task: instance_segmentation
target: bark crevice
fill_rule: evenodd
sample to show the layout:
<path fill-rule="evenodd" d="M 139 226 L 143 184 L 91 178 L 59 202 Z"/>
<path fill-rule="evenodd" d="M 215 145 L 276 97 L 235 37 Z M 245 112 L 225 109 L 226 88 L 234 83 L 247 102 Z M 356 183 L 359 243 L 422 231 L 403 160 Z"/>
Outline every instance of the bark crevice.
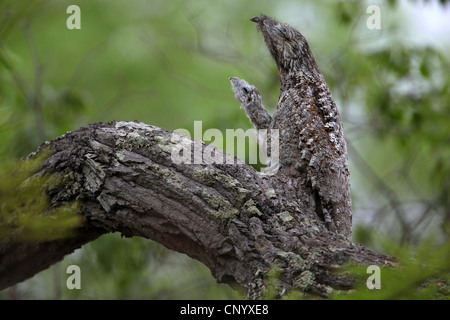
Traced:
<path fill-rule="evenodd" d="M 265 176 L 236 158 L 233 164 L 177 164 L 172 161 L 171 153 L 183 143 L 194 144 L 193 140 L 186 137 L 176 142 L 171 131 L 135 122 L 112 122 L 108 123 L 96 123 L 69 133 L 44 144 L 27 159 L 33 159 L 46 150 L 51 150 L 51 154 L 34 174 L 38 176 L 55 175 L 62 178 L 62 183 L 47 190 L 50 200 L 49 210 L 77 200 L 83 223 L 69 239 L 36 243 L 18 243 L 8 236 L 0 241 L 0 289 L 10 286 L 25 279 L 57 262 L 77 248 L 105 233 L 118 232 L 127 237 L 139 236 L 154 240 L 173 250 L 184 253 L 206 265 L 217 280 L 244 290 L 250 298 L 263 298 L 266 292 L 270 273 L 276 268 L 280 269 L 276 292 L 282 296 L 292 289 L 327 297 L 332 290 L 354 287 L 354 279 L 335 274 L 335 268 L 351 262 L 366 264 L 392 265 L 392 257 L 375 253 L 349 241 L 335 233 L 329 231 L 316 214 L 309 193 L 294 178 L 280 170 L 275 176 Z M 218 149 L 214 151 L 225 159 L 227 155 Z M 208 146 L 201 143 L 201 151 Z M 194 154 L 193 159 L 202 155 Z"/>

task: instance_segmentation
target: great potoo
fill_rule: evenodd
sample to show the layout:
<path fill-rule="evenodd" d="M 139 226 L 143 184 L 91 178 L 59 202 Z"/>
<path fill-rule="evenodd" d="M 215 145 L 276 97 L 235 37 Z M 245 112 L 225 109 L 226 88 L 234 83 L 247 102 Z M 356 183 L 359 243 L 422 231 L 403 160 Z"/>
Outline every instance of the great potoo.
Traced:
<path fill-rule="evenodd" d="M 347 151 L 342 122 L 337 107 L 326 82 L 320 71 L 304 36 L 288 24 L 282 23 L 263 15 L 251 19 L 257 26 L 278 68 L 281 85 L 277 110 L 271 119 L 260 103 L 260 98 L 255 100 L 251 97 L 259 97 L 259 92 L 252 86 L 237 78 L 231 78 L 232 85 L 238 99 L 242 104 L 256 129 L 267 127 L 268 120 L 270 120 L 269 129 L 279 129 L 279 163 L 271 163 L 271 171 L 274 167 L 285 174 L 293 175 L 300 179 L 303 186 L 311 192 L 316 212 L 319 218 L 323 220 L 328 229 L 351 239 L 352 214 Z M 261 114 L 261 119 L 253 119 Z M 247 100 L 242 96 L 249 95 Z"/>

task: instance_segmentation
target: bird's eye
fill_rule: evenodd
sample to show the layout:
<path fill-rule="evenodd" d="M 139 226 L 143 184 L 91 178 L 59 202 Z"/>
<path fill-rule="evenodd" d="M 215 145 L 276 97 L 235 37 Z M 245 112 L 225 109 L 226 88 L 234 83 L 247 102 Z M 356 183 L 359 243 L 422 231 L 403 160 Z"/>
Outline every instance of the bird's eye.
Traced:
<path fill-rule="evenodd" d="M 248 92 L 248 90 L 244 87 L 243 86 L 242 90 L 246 95 Z"/>

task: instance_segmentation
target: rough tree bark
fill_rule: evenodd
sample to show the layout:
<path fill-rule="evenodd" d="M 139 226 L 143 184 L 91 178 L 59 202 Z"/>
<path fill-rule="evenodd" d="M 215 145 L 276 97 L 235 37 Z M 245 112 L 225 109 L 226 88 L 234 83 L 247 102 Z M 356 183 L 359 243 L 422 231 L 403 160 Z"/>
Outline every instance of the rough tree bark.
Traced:
<path fill-rule="evenodd" d="M 268 274 L 275 268 L 279 269 L 276 288 L 280 298 L 292 289 L 326 297 L 335 289 L 347 290 L 355 285 L 355 279 L 334 272 L 336 268 L 351 262 L 366 264 L 391 265 L 392 258 L 366 249 L 327 229 L 310 204 L 314 200 L 282 169 L 274 176 L 265 176 L 235 158 L 233 164 L 195 164 L 195 159 L 211 160 L 211 151 L 215 152 L 214 159 L 226 156 L 222 151 L 167 130 L 136 122 L 95 123 L 76 130 L 44 144 L 27 158 L 34 158 L 45 150 L 51 150 L 51 154 L 37 171 L 34 176 L 57 175 L 65 182 L 47 189 L 50 200 L 49 210 L 77 200 L 83 223 L 71 237 L 63 240 L 32 242 L 17 241 L 19 230 L 14 235 L 0 240 L 0 290 L 24 280 L 62 259 L 66 254 L 108 232 L 119 232 L 125 237 L 138 236 L 154 240 L 173 250 L 184 253 L 206 265 L 218 282 L 229 284 L 234 287 L 244 289 L 250 298 L 263 298 L 268 286 Z M 192 147 L 192 164 L 173 163 L 170 156 L 186 146 Z"/>

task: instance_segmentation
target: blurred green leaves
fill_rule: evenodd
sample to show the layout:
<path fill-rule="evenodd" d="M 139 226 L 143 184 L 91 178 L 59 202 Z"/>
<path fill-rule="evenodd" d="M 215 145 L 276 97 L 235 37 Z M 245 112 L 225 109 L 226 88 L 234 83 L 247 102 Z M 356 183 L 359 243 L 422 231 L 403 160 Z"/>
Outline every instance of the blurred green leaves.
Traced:
<path fill-rule="evenodd" d="M 35 173 L 48 156 L 48 152 L 43 151 L 40 155 L 34 159 L 6 165 L 0 168 L 0 241 L 7 239 L 8 242 L 44 241 L 67 238 L 72 235 L 76 229 L 81 223 L 81 215 L 79 215 L 78 204 L 73 202 L 57 208 L 51 209 L 47 191 L 56 188 L 62 183 L 56 176 L 43 176 L 35 175 Z"/>
<path fill-rule="evenodd" d="M 264 105 L 273 112 L 277 103 L 279 83 L 276 67 L 260 36 L 249 19 L 262 13 L 293 25 L 305 35 L 332 92 L 342 116 L 350 153 L 354 218 L 363 227 L 356 229 L 354 240 L 379 249 L 376 232 L 388 233 L 393 243 L 402 239 L 404 246 L 419 242 L 430 233 L 436 234 L 442 244 L 448 241 L 450 197 L 450 86 L 448 44 L 423 43 L 413 42 L 408 34 L 411 24 L 405 16 L 404 4 L 390 0 L 378 3 L 381 9 L 381 30 L 368 30 L 366 25 L 368 1 L 214 1 L 119 0 L 110 2 L 81 0 L 76 3 L 81 9 L 81 30 L 68 30 L 66 8 L 73 2 L 60 0 L 32 1 L 3 0 L 0 4 L 0 168 L 1 235 L 9 232 L 13 226 L 22 226 L 21 234 L 39 238 L 44 230 L 53 230 L 48 237 L 63 237 L 79 222 L 74 215 L 78 205 L 72 204 L 41 217 L 37 213 L 48 205 L 48 199 L 42 194 L 44 186 L 58 185 L 56 178 L 36 178 L 27 185 L 19 184 L 32 173 L 32 168 L 21 170 L 11 163 L 35 150 L 43 142 L 95 121 L 136 120 L 169 129 L 185 128 L 193 132 L 193 121 L 203 120 L 203 129 L 249 129 L 251 125 L 233 97 L 228 78 L 233 75 L 245 79 L 260 90 Z M 204 268 L 141 239 L 120 239 L 116 234 L 101 238 L 67 259 L 90 270 L 82 273 L 92 285 L 90 289 L 64 296 L 77 298 L 202 297 L 228 297 L 229 292 L 222 294 Z M 418 259 L 434 261 L 440 253 L 444 264 L 429 263 L 444 271 L 449 255 L 440 247 L 427 244 L 431 256 Z M 32 286 L 25 284 L 22 292 L 32 292 L 31 297 L 43 297 L 42 292 L 34 292 Z M 414 266 L 404 262 L 412 280 Z M 387 283 L 391 273 L 382 271 Z M 385 290 L 376 297 L 389 297 Z M 405 277 L 407 289 L 413 286 Z M 45 224 L 54 219 L 53 227 Z M 407 2 L 413 6 L 420 2 Z"/>
<path fill-rule="evenodd" d="M 450 66 L 449 60 L 437 50 L 431 47 L 417 48 L 396 47 L 373 53 L 371 59 L 378 70 L 374 70 L 380 81 L 375 84 L 368 93 L 366 103 L 371 116 L 379 122 L 376 126 L 380 135 L 385 136 L 395 135 L 403 146 L 408 140 L 418 144 L 444 145 L 448 138 L 448 130 L 450 123 L 450 79 L 445 72 Z"/>
<path fill-rule="evenodd" d="M 396 246 L 392 240 L 389 240 L 385 243 L 387 251 L 398 259 L 398 265 L 395 267 L 384 267 L 380 269 L 380 277 L 381 289 L 368 289 L 366 282 L 371 275 L 366 266 L 348 266 L 344 271 L 357 276 L 359 280 L 359 287 L 350 293 L 337 292 L 333 295 L 333 299 L 387 300 L 421 300 L 450 299 L 450 243 L 442 245 L 437 245 L 431 240 L 425 241 L 419 246 Z"/>

